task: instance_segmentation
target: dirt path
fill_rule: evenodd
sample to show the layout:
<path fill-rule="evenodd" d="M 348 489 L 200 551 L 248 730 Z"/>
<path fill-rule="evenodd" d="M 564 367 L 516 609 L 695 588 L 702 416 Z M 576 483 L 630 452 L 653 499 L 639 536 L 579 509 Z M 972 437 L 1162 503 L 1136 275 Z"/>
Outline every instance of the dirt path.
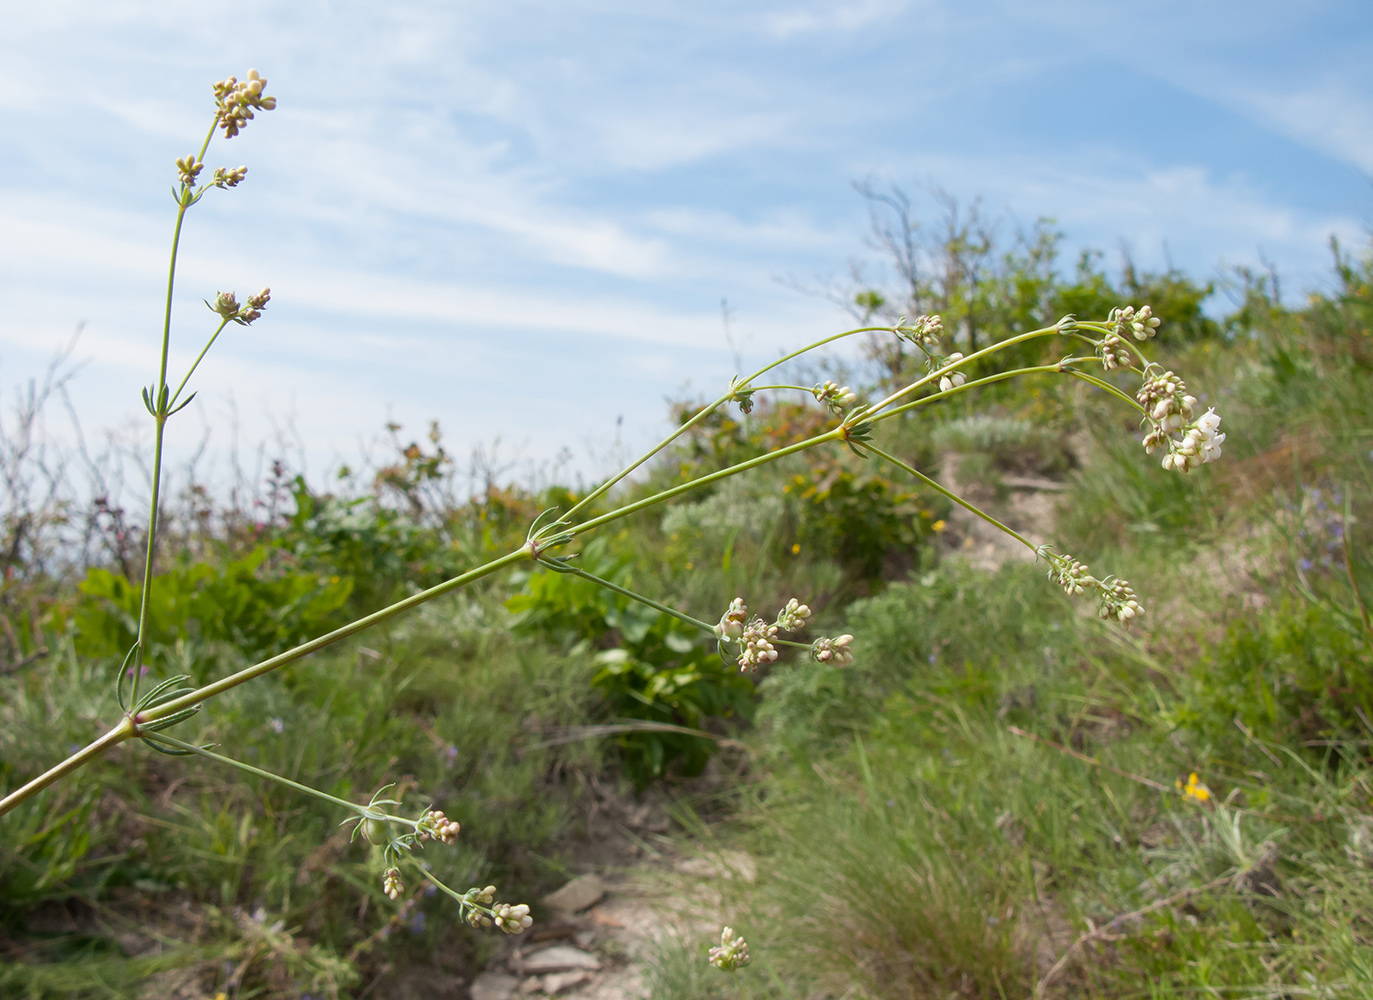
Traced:
<path fill-rule="evenodd" d="M 706 945 L 719 934 L 722 895 L 719 883 L 739 880 L 751 884 L 756 872 L 753 860 L 741 852 L 727 851 L 713 857 L 659 858 L 626 872 L 607 875 L 587 874 L 571 881 L 543 901 L 553 916 L 531 930 L 527 938 L 509 939 L 504 949 L 469 987 L 472 1000 L 508 1000 L 528 996 L 557 996 L 581 1000 L 642 1000 L 649 996 L 651 972 L 658 950 L 667 944 Z"/>

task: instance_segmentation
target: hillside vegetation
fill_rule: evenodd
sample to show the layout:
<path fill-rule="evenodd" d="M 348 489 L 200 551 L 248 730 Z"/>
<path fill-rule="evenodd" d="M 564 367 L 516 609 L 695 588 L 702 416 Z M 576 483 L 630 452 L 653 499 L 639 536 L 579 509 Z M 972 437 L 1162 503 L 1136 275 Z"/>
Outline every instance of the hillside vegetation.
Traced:
<path fill-rule="evenodd" d="M 1176 273 L 1107 275 L 1091 256 L 1063 277 L 1046 231 L 1003 252 L 968 239 L 943 241 L 941 278 L 845 296 L 863 318 L 939 311 L 964 350 L 1074 313 L 1101 318 L 1113 305 L 1150 303 L 1164 322 L 1152 353 L 1225 417 L 1224 459 L 1184 475 L 1164 471 L 1139 446 L 1136 422 L 1091 386 L 1049 375 L 997 384 L 882 424 L 876 443 L 930 474 L 954 473 L 964 493 L 1034 537 L 1130 581 L 1147 610 L 1128 631 L 1067 598 L 1032 559 L 982 556 L 982 540 L 947 499 L 881 461 L 838 448 L 808 452 L 614 524 L 580 547 L 583 569 L 713 622 L 737 595 L 759 609 L 806 601 L 813 635 L 853 634 L 854 664 L 841 668 L 793 655 L 746 675 L 675 620 L 576 577 L 543 570 L 497 575 L 232 691 L 176 732 L 352 802 L 389 783 L 461 820 L 459 846 L 425 856 L 449 885 L 499 883 L 511 898 L 535 900 L 579 870 L 628 864 L 637 803 L 671 801 L 675 835 L 751 854 L 758 881 L 724 884 L 720 921 L 746 934 L 754 961 L 738 975 L 751 998 L 1358 997 L 1373 995 L 1373 624 L 1373 490 L 1373 263 L 1338 251 L 1331 285 L 1298 310 L 1282 306 L 1267 278 L 1236 276 L 1237 308 L 1221 322 L 1201 311 L 1212 290 Z M 417 996 L 415 969 L 439 970 L 457 997 L 497 942 L 454 919 L 451 901 L 415 890 L 397 904 L 382 894 L 382 858 L 350 838 L 328 805 L 194 758 L 169 758 L 127 744 L 0 819 L 0 995 L 20 997 Z M 319 485 L 278 464 L 254 501 L 190 488 L 172 498 L 153 591 L 147 661 L 153 678 L 184 672 L 201 684 L 519 546 L 538 513 L 579 499 L 568 485 L 534 492 L 492 482 L 463 493 L 437 427 L 428 438 L 399 438 L 392 463 Z M 140 524 L 115 498 L 44 487 L 41 457 L 11 429 L 0 567 L 0 788 L 14 789 L 120 716 L 113 683 L 137 627 Z M 712 416 L 617 496 L 641 495 L 787 444 L 833 421 L 823 408 L 782 394 Z M 731 995 L 737 984 L 705 963 L 706 941 L 665 942 L 652 981 L 660 1000 Z M 915 364 L 875 339 L 866 365 L 846 373 L 859 395 L 875 396 Z"/>

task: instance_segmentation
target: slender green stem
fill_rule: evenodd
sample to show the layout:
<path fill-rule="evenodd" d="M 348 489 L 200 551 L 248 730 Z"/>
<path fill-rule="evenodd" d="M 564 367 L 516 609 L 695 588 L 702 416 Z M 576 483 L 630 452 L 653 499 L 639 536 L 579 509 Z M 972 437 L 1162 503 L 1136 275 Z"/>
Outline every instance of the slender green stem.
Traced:
<path fill-rule="evenodd" d="M 868 326 L 848 330 L 822 339 L 783 356 L 761 368 L 744 381 L 746 385 L 771 370 L 806 353 L 847 337 L 862 333 L 877 332 L 891 332 L 894 328 L 887 326 Z"/>
<path fill-rule="evenodd" d="M 585 579 L 613 592 L 620 594 L 714 635 L 714 626 L 632 591 L 583 570 L 565 562 L 561 564 L 560 572 L 565 572 Z"/>
<path fill-rule="evenodd" d="M 145 563 L 141 591 L 140 605 L 134 661 L 132 668 L 131 687 L 129 703 L 131 713 L 138 702 L 138 688 L 142 672 L 148 624 L 156 542 L 156 531 L 160 500 L 160 474 L 162 459 L 166 414 L 160 412 L 155 416 L 156 426 L 150 509 L 145 548 Z M 154 405 L 160 408 L 161 391 L 160 386 Z"/>
<path fill-rule="evenodd" d="M 160 473 L 163 449 L 165 423 L 167 415 L 161 399 L 166 388 L 174 291 L 179 243 L 186 212 L 192 202 L 187 197 L 189 189 L 184 187 L 178 205 L 169 262 L 158 382 L 151 401 L 156 424 L 154 461 L 149 520 L 146 537 L 144 574 L 142 584 L 135 659 L 131 681 L 130 706 L 136 705 L 145 652 L 160 498 Z M 197 157 L 201 162 L 220 122 L 220 113 L 216 112 Z"/>
<path fill-rule="evenodd" d="M 735 984 L 744 1000 L 749 1000 L 749 995 L 744 987 L 737 970 L 733 970 L 733 975 Z"/>
<path fill-rule="evenodd" d="M 933 479 L 923 474 L 910 465 L 896 458 L 867 442 L 863 442 L 862 447 L 917 478 L 946 497 L 1017 540 L 1033 551 L 1038 552 L 1039 547 L 1011 528 L 947 489 Z"/>
<path fill-rule="evenodd" d="M 215 342 L 220 334 L 230 321 L 224 318 L 218 327 L 203 348 L 169 400 L 168 409 L 174 408 L 176 403 L 194 372 Z"/>
<path fill-rule="evenodd" d="M 1097 377 L 1082 372 L 1069 370 L 1067 373 L 1107 392 L 1126 402 L 1141 413 L 1148 413 L 1137 400 L 1110 383 Z"/>
<path fill-rule="evenodd" d="M 569 518 L 604 494 L 722 405 L 730 401 L 734 395 L 733 389 L 703 408 L 660 442 L 576 504 L 562 518 Z M 790 353 L 766 365 L 738 384 L 735 388 L 742 388 L 769 371 L 803 354 L 844 338 L 861 333 L 890 330 L 890 327 L 862 327 L 845 331 L 822 339 Z"/>
<path fill-rule="evenodd" d="M 132 722 L 126 716 L 113 728 L 85 747 L 42 774 L 0 799 L 0 815 L 7 813 L 22 802 L 35 795 L 51 784 L 71 773 L 103 754 L 108 749 L 134 736 L 135 732 Z"/>
<path fill-rule="evenodd" d="M 1024 333 L 1004 340 L 969 355 L 956 363 L 950 364 L 898 390 L 869 408 L 868 413 L 874 414 L 926 384 L 963 366 L 1021 342 L 1040 337 L 1058 334 L 1060 330 L 1055 326 Z"/>
<path fill-rule="evenodd" d="M 463 906 L 477 911 L 491 918 L 495 918 L 495 912 L 493 908 L 474 901 L 466 894 L 459 893 L 441 881 L 415 859 L 411 857 L 409 859 L 420 873 L 432 884 Z"/>
<path fill-rule="evenodd" d="M 957 386 L 950 390 L 933 393 L 897 407 L 886 410 L 872 418 L 875 423 L 890 418 L 955 394 L 1022 375 L 1046 373 L 1062 373 L 1066 371 L 1059 363 L 1049 365 L 1028 367 L 995 374 Z"/>
<path fill-rule="evenodd" d="M 344 808 L 361 816 L 367 816 L 367 807 L 362 806 L 342 799 L 274 773 L 267 771 L 176 738 L 161 732 L 144 734 L 143 738 L 164 743 L 186 752 L 195 754 L 256 776 L 285 786 L 302 793 Z"/>
<path fill-rule="evenodd" d="M 756 392 L 770 390 L 795 390 L 804 392 L 809 394 L 814 392 L 814 388 L 795 385 L 778 384 L 779 385 L 748 386 L 748 389 Z"/>
<path fill-rule="evenodd" d="M 377 624 L 511 565 L 532 558 L 531 548 L 527 545 L 484 565 L 420 592 L 342 627 L 170 701 L 155 706 L 139 714 L 135 722 L 139 724 L 156 721 L 223 693 L 247 681 L 276 669 Z"/>
<path fill-rule="evenodd" d="M 842 428 L 836 428 L 824 433 L 771 453 L 766 454 L 658 493 L 570 528 L 568 533 L 574 536 L 660 503 L 695 489 L 827 442 L 840 440 L 845 436 Z"/>

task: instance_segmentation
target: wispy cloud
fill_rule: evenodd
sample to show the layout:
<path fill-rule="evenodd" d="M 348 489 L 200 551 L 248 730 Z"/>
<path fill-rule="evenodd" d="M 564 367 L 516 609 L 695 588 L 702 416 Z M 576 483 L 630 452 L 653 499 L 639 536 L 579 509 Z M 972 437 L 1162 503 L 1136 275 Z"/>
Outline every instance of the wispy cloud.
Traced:
<path fill-rule="evenodd" d="M 1373 148 L 1373 84 L 1363 56 L 1373 32 L 1354 6 L 1224 2 L 1183 9 L 1159 0 L 1122 7 L 1077 0 L 1039 7 L 1003 0 L 973 7 L 947 0 L 771 0 L 745 8 L 719 0 L 646 5 L 624 0 L 486 5 L 342 0 L 326 13 L 274 0 L 244 0 L 231 36 L 217 8 L 67 0 L 11 10 L 0 45 L 0 286 L 19 289 L 0 324 L 8 372 L 88 318 L 89 400 L 116 400 L 150 355 L 165 265 L 171 157 L 187 152 L 207 123 L 209 81 L 254 64 L 272 80 L 281 108 L 211 159 L 250 166 L 248 186 L 196 208 L 183 260 L 184 318 L 215 288 L 270 283 L 278 293 L 265 331 L 235 340 L 204 375 L 208 394 L 297 394 L 305 433 L 323 449 L 375 423 L 389 399 L 413 421 L 427 409 L 483 440 L 476 414 L 499 410 L 512 392 L 541 393 L 506 419 L 510 434 L 556 427 L 574 442 L 636 405 L 645 428 L 661 420 L 663 395 L 730 374 L 717 311 L 723 296 L 738 310 L 736 334 L 759 352 L 833 330 L 838 314 L 776 285 L 773 274 L 835 273 L 863 249 L 864 209 L 848 185 L 855 176 L 933 181 L 1022 219 L 1053 215 L 1074 243 L 1110 247 L 1125 239 L 1144 260 L 1168 247 L 1179 263 L 1200 272 L 1265 251 L 1297 285 L 1323 268 L 1327 233 L 1358 239 Z M 1173 116 L 1195 112 L 1244 143 L 1246 163 L 1195 141 Z M 567 378 L 616 389 L 550 400 Z M 1061 110 L 1078 94 L 1098 100 L 1082 115 Z M 455 397 L 454 370 L 469 378 Z"/>

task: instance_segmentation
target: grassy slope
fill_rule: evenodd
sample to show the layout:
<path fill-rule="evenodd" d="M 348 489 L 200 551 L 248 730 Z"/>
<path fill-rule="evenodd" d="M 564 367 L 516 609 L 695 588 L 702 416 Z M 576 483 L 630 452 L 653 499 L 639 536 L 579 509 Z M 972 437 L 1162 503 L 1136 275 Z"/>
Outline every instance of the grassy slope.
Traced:
<path fill-rule="evenodd" d="M 764 685 L 750 777 L 733 793 L 735 820 L 716 832 L 759 855 L 761 880 L 723 915 L 749 934 L 756 963 L 742 974 L 755 996 L 1025 996 L 1079 933 L 1175 893 L 1244 869 L 1253 877 L 1128 920 L 1060 971 L 1049 993 L 1098 997 L 1363 995 L 1373 990 L 1373 958 L 1366 943 L 1373 841 L 1363 722 L 1369 655 L 1331 539 L 1331 489 L 1355 497 L 1355 530 L 1370 521 L 1368 337 L 1357 294 L 1298 320 L 1277 316 L 1263 345 L 1200 345 L 1175 364 L 1195 386 L 1223 386 L 1227 459 L 1187 478 L 1165 475 L 1128 443 L 1130 423 L 1097 411 L 1088 395 L 1057 389 L 1000 403 L 1032 419 L 1100 430 L 1060 516 L 1066 548 L 1130 578 L 1151 609 L 1141 629 L 1123 637 L 1065 599 L 1031 566 L 986 575 L 925 554 L 891 562 L 882 547 L 928 541 L 946 509 L 927 496 L 898 497 L 909 516 L 883 521 L 895 487 L 852 464 L 796 463 L 678 511 L 637 518 L 621 539 L 640 559 L 639 584 L 707 618 L 740 592 L 757 608 L 796 595 L 817 600 L 817 631 L 858 635 L 861 660 L 843 673 L 800 662 L 780 665 Z M 380 894 L 378 859 L 339 836 L 332 811 L 205 766 L 123 751 L 5 819 L 0 861 L 0 993 L 23 996 L 128 996 L 159 969 L 186 967 L 187 977 L 153 979 L 152 995 L 202 996 L 237 981 L 246 997 L 357 990 L 387 967 L 437 966 L 460 976 L 479 966 L 486 939 L 453 925 L 446 905 L 421 896 L 400 918 Z M 459 885 L 492 880 L 527 898 L 561 878 L 587 782 L 616 780 L 614 756 L 591 743 L 517 752 L 549 728 L 605 719 L 590 683 L 593 650 L 513 636 L 495 588 L 438 604 L 413 619 L 226 698 L 200 719 L 200 738 L 339 795 L 359 797 L 392 780 L 464 821 L 463 846 L 431 858 Z M 68 644 L 45 663 L 0 680 L 0 756 L 7 783 L 50 762 L 112 715 L 107 663 L 79 658 Z M 734 988 L 690 950 L 665 952 L 656 995 L 698 998 Z M 938 412 L 894 431 L 888 444 L 927 466 L 932 438 L 977 448 L 966 426 L 942 431 Z M 1117 774 L 1117 770 L 1169 787 L 1195 769 L 1215 795 L 1204 805 Z M 982 465 L 1023 471 L 1001 424 Z M 1010 732 L 1013 725 L 1098 759 L 1102 768 Z M 707 447 L 706 462 L 749 446 L 743 433 Z M 1039 431 L 1026 444 L 1056 469 L 1062 456 Z M 1369 585 L 1365 543 L 1353 550 Z"/>

